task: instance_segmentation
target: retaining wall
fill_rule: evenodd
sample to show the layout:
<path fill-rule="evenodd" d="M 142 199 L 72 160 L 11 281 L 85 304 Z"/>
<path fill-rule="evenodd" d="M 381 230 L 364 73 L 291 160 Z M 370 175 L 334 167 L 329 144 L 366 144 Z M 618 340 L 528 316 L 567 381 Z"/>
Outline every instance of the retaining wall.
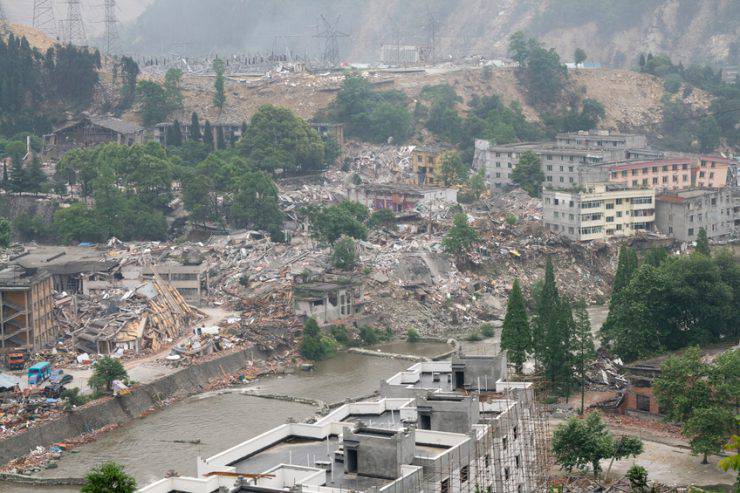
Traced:
<path fill-rule="evenodd" d="M 251 349 L 229 354 L 213 360 L 185 368 L 151 383 L 134 387 L 130 394 L 115 398 L 107 398 L 93 402 L 64 414 L 61 418 L 47 422 L 0 441 L 0 464 L 5 464 L 11 460 L 25 455 L 38 446 L 47 447 L 55 443 L 90 432 L 110 424 L 123 424 L 139 417 L 152 407 L 159 407 L 163 400 L 173 397 L 182 397 L 201 392 L 209 382 L 226 374 L 232 374 L 246 367 L 253 354 L 255 358 L 263 359 L 268 355 Z"/>

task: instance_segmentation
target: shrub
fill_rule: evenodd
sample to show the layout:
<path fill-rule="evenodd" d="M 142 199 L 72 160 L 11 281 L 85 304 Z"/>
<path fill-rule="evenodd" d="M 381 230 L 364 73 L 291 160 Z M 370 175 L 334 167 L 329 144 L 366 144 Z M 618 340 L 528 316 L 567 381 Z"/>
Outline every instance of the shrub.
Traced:
<path fill-rule="evenodd" d="M 469 334 L 466 338 L 467 341 L 474 342 L 482 340 L 481 334 L 479 332 L 475 331 Z"/>
<path fill-rule="evenodd" d="M 359 332 L 360 338 L 364 344 L 369 345 L 373 345 L 379 343 L 380 337 L 378 331 L 370 326 L 365 325 L 360 328 Z"/>
<path fill-rule="evenodd" d="M 483 337 L 489 338 L 494 336 L 495 332 L 493 325 L 489 324 L 482 324 L 479 329 Z"/>
<path fill-rule="evenodd" d="M 350 341 L 349 334 L 345 326 L 341 325 L 332 325 L 329 329 L 331 336 L 339 343 L 343 345 L 348 345 Z"/>
<path fill-rule="evenodd" d="M 507 213 L 505 219 L 508 225 L 516 225 L 518 221 L 518 217 L 515 215 L 511 213 Z"/>
<path fill-rule="evenodd" d="M 643 467 L 635 464 L 627 470 L 626 476 L 630 483 L 631 488 L 635 491 L 640 492 L 646 490 L 648 483 L 648 474 L 647 470 Z"/>
<path fill-rule="evenodd" d="M 331 256 L 332 265 L 337 268 L 344 270 L 353 270 L 357 262 L 356 245 L 354 239 L 347 237 L 343 237 L 334 244 Z"/>
<path fill-rule="evenodd" d="M 666 76 L 664 80 L 664 88 L 668 93 L 674 94 L 678 92 L 680 88 L 682 83 L 682 78 L 677 74 L 673 73 Z"/>
<path fill-rule="evenodd" d="M 419 342 L 421 338 L 417 330 L 413 328 L 409 328 L 406 332 L 406 337 L 408 342 L 413 343 Z"/>

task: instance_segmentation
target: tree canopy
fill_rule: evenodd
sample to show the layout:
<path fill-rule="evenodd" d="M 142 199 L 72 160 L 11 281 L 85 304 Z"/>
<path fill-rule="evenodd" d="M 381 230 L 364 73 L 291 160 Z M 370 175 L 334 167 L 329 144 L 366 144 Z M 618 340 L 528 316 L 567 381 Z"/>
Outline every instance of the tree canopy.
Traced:
<path fill-rule="evenodd" d="M 526 191 L 531 197 L 539 197 L 541 193 L 542 185 L 545 179 L 544 173 L 541 168 L 541 160 L 533 151 L 525 151 L 520 154 L 519 159 L 512 172 L 511 177 L 512 181 Z"/>

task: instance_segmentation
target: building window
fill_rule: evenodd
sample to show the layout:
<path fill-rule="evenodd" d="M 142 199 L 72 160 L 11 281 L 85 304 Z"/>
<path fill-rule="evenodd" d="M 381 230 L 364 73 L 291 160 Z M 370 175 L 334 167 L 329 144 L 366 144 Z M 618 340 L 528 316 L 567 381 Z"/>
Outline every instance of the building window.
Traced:
<path fill-rule="evenodd" d="M 605 206 L 606 209 L 609 210 L 613 210 L 614 208 L 614 204 L 612 203 L 606 203 Z"/>
<path fill-rule="evenodd" d="M 688 231 L 688 236 L 693 236 L 694 234 L 694 230 L 693 228 L 689 228 Z"/>
<path fill-rule="evenodd" d="M 520 468 L 521 466 L 521 459 L 519 455 L 517 455 L 516 457 L 515 455 L 515 460 L 516 468 Z"/>
<path fill-rule="evenodd" d="M 487 453 L 484 458 L 484 463 L 486 468 L 490 468 L 490 457 Z"/>
<path fill-rule="evenodd" d="M 548 171 L 552 171 L 552 165 L 548 165 L 546 166 L 547 170 Z"/>
<path fill-rule="evenodd" d="M 518 486 L 517 484 L 517 493 L 523 493 L 523 487 L 520 483 Z"/>
<path fill-rule="evenodd" d="M 518 437 L 518 428 L 519 427 L 515 426 L 513 428 L 513 437 L 515 441 Z"/>
<path fill-rule="evenodd" d="M 508 446 L 508 437 L 506 436 L 505 435 L 502 439 L 502 448 L 503 450 L 507 450 Z"/>
<path fill-rule="evenodd" d="M 505 480 L 509 480 L 510 476 L 510 471 L 508 467 L 505 467 L 504 470 L 504 478 Z"/>
<path fill-rule="evenodd" d="M 652 179 L 652 183 L 655 184 L 659 183 L 658 182 L 658 178 L 657 177 L 653 177 Z"/>
<path fill-rule="evenodd" d="M 461 467 L 460 473 L 460 477 L 461 483 L 467 482 L 469 479 L 469 466 L 465 466 Z"/>
<path fill-rule="evenodd" d="M 448 477 L 447 479 L 443 480 L 440 485 L 440 493 L 449 493 L 450 491 L 450 481 Z"/>
<path fill-rule="evenodd" d="M 645 395 L 637 394 L 636 397 L 636 406 L 637 410 L 641 411 L 650 412 L 650 397 Z"/>
<path fill-rule="evenodd" d="M 664 184 L 668 182 L 668 178 L 667 176 L 663 176 L 662 179 L 662 183 L 664 183 Z"/>

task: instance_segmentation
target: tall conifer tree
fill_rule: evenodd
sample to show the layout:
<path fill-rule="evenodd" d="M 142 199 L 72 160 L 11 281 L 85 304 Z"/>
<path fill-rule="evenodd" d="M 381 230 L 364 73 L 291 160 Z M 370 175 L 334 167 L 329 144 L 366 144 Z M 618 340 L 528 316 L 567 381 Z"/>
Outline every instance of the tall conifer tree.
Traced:
<path fill-rule="evenodd" d="M 531 334 L 523 297 L 518 279 L 515 279 L 508 301 L 506 314 L 501 335 L 501 348 L 506 350 L 510 361 L 514 363 L 516 373 L 521 374 L 523 369 L 523 365 L 526 360 L 527 352 L 531 349 L 532 343 Z"/>

